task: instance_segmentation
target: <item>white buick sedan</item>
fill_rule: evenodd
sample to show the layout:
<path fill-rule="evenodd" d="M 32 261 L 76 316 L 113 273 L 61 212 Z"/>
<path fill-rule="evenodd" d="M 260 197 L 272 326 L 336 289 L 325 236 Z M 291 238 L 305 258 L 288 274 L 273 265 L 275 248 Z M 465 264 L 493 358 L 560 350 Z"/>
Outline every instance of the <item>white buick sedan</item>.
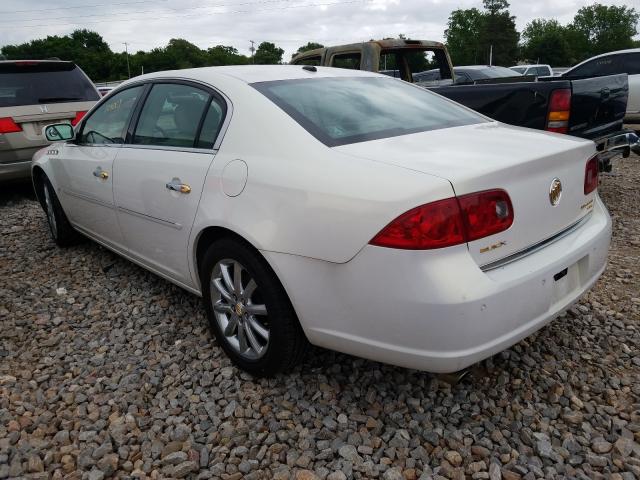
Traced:
<path fill-rule="evenodd" d="M 57 142 L 34 155 L 33 180 L 56 244 L 66 247 L 82 234 L 202 298 L 211 326 L 221 346 L 238 366 L 256 375 L 270 375 L 294 366 L 308 343 L 383 362 L 435 372 L 455 372 L 510 346 L 546 324 L 585 293 L 604 271 L 611 232 L 611 220 L 597 193 L 598 167 L 593 143 L 570 137 L 503 125 L 426 90 L 386 76 L 351 70 L 293 66 L 242 66 L 160 72 L 131 79 L 98 103 L 75 128 L 64 124 L 45 126 L 46 137 Z"/>

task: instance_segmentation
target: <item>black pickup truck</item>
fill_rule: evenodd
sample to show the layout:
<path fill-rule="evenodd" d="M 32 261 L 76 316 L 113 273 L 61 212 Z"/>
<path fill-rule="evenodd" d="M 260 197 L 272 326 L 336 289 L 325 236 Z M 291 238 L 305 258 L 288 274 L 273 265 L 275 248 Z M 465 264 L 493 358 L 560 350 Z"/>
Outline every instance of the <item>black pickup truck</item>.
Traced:
<path fill-rule="evenodd" d="M 391 39 L 316 49 L 293 56 L 291 64 L 338 67 L 385 73 L 422 86 L 475 110 L 495 120 L 514 125 L 556 132 L 593 140 L 600 152 L 601 170 L 610 171 L 610 158 L 616 155 L 628 156 L 630 148 L 637 148 L 638 137 L 632 132 L 622 129 L 628 94 L 627 74 L 588 78 L 570 79 L 555 77 L 525 77 L 514 72 L 514 76 L 509 78 L 496 78 L 470 82 L 457 78 L 446 48 L 442 43 L 422 40 Z M 434 71 L 439 72 L 436 79 L 425 74 Z"/>

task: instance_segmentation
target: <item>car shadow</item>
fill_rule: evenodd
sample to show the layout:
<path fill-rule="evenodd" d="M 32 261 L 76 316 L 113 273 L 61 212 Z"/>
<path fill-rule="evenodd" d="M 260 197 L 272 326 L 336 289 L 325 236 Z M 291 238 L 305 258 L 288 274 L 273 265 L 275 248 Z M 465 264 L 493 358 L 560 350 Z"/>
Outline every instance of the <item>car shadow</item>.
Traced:
<path fill-rule="evenodd" d="M 31 181 L 29 180 L 25 180 L 21 181 L 18 181 L 3 183 L 0 192 L 0 207 L 4 206 L 8 204 L 22 200 L 36 200 L 36 198 Z"/>

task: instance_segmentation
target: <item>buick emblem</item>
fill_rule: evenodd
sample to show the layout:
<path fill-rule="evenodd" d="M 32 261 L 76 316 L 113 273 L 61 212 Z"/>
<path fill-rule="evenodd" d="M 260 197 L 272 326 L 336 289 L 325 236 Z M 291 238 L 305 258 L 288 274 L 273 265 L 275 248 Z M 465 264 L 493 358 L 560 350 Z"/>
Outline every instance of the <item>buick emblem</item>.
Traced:
<path fill-rule="evenodd" d="M 560 201 L 562 194 L 562 185 L 560 180 L 557 177 L 552 180 L 549 191 L 549 199 L 552 206 L 556 206 Z"/>

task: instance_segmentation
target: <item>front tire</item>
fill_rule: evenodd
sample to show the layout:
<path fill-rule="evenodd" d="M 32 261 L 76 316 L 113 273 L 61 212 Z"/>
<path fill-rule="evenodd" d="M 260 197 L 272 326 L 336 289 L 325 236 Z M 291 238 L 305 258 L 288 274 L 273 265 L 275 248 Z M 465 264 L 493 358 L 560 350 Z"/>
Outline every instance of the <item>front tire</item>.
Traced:
<path fill-rule="evenodd" d="M 44 177 L 42 183 L 42 189 L 43 205 L 52 238 L 58 246 L 63 247 L 74 245 L 79 241 L 80 237 L 79 233 L 72 227 L 62 208 L 54 189 L 48 178 Z"/>
<path fill-rule="evenodd" d="M 256 376 L 270 376 L 289 370 L 298 363 L 303 353 L 306 340 L 290 302 L 281 284 L 265 260 L 250 246 L 230 238 L 215 241 L 206 252 L 201 267 L 202 291 L 204 303 L 211 328 L 224 351 L 238 367 Z"/>

